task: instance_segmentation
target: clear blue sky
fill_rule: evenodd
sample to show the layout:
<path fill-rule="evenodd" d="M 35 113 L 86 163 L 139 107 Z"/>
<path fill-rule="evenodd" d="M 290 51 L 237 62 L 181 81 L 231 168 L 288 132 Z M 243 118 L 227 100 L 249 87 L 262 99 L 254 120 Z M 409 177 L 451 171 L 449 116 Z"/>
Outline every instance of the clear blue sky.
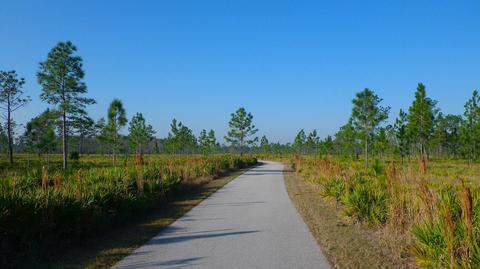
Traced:
<path fill-rule="evenodd" d="M 241 106 L 252 112 L 260 135 L 265 134 L 271 141 L 290 142 L 300 128 L 317 129 L 321 136 L 332 134 L 348 119 L 354 94 L 367 86 L 376 91 L 392 109 L 391 117 L 396 116 L 400 108 L 407 108 L 411 103 L 417 82 L 425 82 L 429 96 L 439 101 L 439 105 L 445 113 L 462 113 L 464 104 L 474 89 L 480 89 L 480 2 L 475 1 L 197 1 L 42 1 L 2 0 L 0 7 L 0 70 L 14 69 L 27 80 L 26 89 L 34 101 L 15 115 L 21 124 L 48 107 L 38 99 L 40 89 L 35 76 L 39 62 L 45 59 L 48 52 L 58 41 L 72 40 L 83 58 L 89 95 L 99 102 L 90 108 L 91 116 L 96 119 L 105 116 L 108 104 L 115 96 L 123 100 L 130 118 L 137 111 L 142 112 L 157 131 L 159 137 L 166 136 L 173 117 L 184 122 L 198 134 L 202 128 L 215 129 L 219 138 L 225 135 L 230 112 Z"/>

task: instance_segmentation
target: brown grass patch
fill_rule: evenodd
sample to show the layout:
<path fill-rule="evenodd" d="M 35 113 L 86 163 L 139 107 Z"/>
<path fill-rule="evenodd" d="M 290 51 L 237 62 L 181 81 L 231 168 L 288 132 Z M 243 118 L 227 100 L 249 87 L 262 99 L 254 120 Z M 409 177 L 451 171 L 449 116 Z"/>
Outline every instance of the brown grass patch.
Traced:
<path fill-rule="evenodd" d="M 340 204 L 330 199 L 321 197 L 319 186 L 306 181 L 290 170 L 284 170 L 285 184 L 287 188 L 288 194 L 319 244 L 327 258 L 334 268 L 363 268 L 367 269 L 382 268 L 413 268 L 413 261 L 410 259 L 406 259 L 397 253 L 384 242 L 384 231 L 373 227 L 365 227 L 359 223 L 355 223 L 342 215 L 343 209 Z"/>

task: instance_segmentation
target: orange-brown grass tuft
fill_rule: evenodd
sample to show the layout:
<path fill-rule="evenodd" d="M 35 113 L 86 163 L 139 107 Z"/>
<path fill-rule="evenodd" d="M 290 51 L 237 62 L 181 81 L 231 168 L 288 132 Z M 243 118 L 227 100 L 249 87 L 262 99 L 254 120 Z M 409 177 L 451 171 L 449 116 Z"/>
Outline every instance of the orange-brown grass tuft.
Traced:
<path fill-rule="evenodd" d="M 16 190 L 17 182 L 17 176 L 15 172 L 12 179 L 12 189 L 15 190 Z"/>
<path fill-rule="evenodd" d="M 388 226 L 390 231 L 394 231 L 401 234 L 405 233 L 407 230 L 408 222 L 407 201 L 405 189 L 402 183 L 401 178 L 397 170 L 397 166 L 393 160 L 389 165 L 386 171 L 387 181 L 387 190 L 389 199 L 388 208 Z"/>
<path fill-rule="evenodd" d="M 76 174 L 76 184 L 77 182 L 76 189 L 76 195 L 77 199 L 81 199 L 83 194 L 83 183 L 81 175 L 81 170 L 79 169 Z"/>
<path fill-rule="evenodd" d="M 47 191 L 46 190 L 48 189 L 49 181 L 48 167 L 44 165 L 42 168 L 42 186 L 43 190 Z"/>
<path fill-rule="evenodd" d="M 144 162 L 143 157 L 141 154 L 137 154 L 136 157 L 136 166 L 137 170 L 136 179 L 137 190 L 139 194 L 143 194 L 144 188 L 144 166 L 143 168 Z"/>
<path fill-rule="evenodd" d="M 422 175 L 426 174 L 427 170 L 427 166 L 425 158 L 420 158 L 419 163 L 419 171 Z"/>
<path fill-rule="evenodd" d="M 473 235 L 473 201 L 471 192 L 470 188 L 466 186 L 465 182 L 461 179 L 462 186 L 459 197 L 460 199 L 460 204 L 462 212 L 462 218 L 465 228 L 465 232 L 466 232 L 462 248 L 462 258 L 463 262 L 468 262 L 471 258 L 472 251 L 472 247 L 471 242 L 474 240 Z"/>
<path fill-rule="evenodd" d="M 418 182 L 419 188 L 419 197 L 423 204 L 423 210 L 424 216 L 427 216 L 428 220 L 433 221 L 434 217 L 435 209 L 435 200 L 434 196 L 432 192 L 428 186 L 427 182 L 424 177 L 421 177 Z"/>
<path fill-rule="evenodd" d="M 55 174 L 54 181 L 54 187 L 56 191 L 57 189 L 57 191 L 61 189 L 62 185 L 62 176 L 57 174 L 56 176 Z"/>

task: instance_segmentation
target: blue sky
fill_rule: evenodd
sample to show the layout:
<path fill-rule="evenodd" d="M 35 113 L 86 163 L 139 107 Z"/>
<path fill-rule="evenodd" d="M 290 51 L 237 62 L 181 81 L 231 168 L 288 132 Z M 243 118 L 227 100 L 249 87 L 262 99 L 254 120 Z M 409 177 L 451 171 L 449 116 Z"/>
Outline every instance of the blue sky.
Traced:
<path fill-rule="evenodd" d="M 59 41 L 72 40 L 83 58 L 89 95 L 99 103 L 89 108 L 91 116 L 96 119 L 105 116 L 108 104 L 115 97 L 123 99 L 129 118 L 136 112 L 142 112 L 157 131 L 158 137 L 166 137 L 172 117 L 181 120 L 198 134 L 202 128 L 215 129 L 219 138 L 225 135 L 230 112 L 241 106 L 252 112 L 260 135 L 266 134 L 271 141 L 290 142 L 301 127 L 309 131 L 315 128 L 321 136 L 332 134 L 347 121 L 351 111 L 351 100 L 356 92 L 368 87 L 377 92 L 392 109 L 391 118 L 397 115 L 400 108 L 409 108 L 417 82 L 426 83 L 428 95 L 437 100 L 444 113 L 463 114 L 463 105 L 474 89 L 480 88 L 480 2 L 475 1 L 189 1 L 43 1 L 2 0 L 0 7 L 0 70 L 14 69 L 28 81 L 25 88 L 34 101 L 14 115 L 22 124 L 48 107 L 37 98 L 41 90 L 35 76 L 39 62 L 44 60 L 49 50 Z"/>

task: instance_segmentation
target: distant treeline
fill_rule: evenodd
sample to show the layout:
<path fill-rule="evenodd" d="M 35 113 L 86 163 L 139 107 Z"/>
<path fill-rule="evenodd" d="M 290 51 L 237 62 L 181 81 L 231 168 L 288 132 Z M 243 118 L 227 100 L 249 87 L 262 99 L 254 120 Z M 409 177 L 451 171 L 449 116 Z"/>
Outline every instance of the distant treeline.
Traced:
<path fill-rule="evenodd" d="M 46 155 L 54 153 L 63 153 L 63 167 L 66 169 L 68 158 L 77 158 L 82 154 L 111 154 L 115 166 L 115 156 L 119 154 L 168 153 L 172 154 L 213 153 L 241 153 L 248 152 L 278 154 L 292 153 L 303 154 L 343 155 L 357 158 L 363 154 L 367 165 L 369 156 L 373 154 L 379 157 L 394 156 L 403 158 L 418 154 L 423 162 L 430 156 L 464 158 L 475 161 L 480 156 L 480 97 L 477 91 L 473 92 L 472 96 L 466 103 L 463 115 L 443 114 L 437 105 L 437 101 L 427 97 L 425 85 L 419 83 L 411 106 L 406 110 L 400 110 L 397 117 L 388 123 L 390 107 L 381 105 L 382 99 L 368 88 L 356 94 L 352 102 L 352 111 L 351 116 L 335 135 L 320 139 L 315 129 L 307 134 L 302 128 L 292 142 L 287 144 L 271 143 L 264 135 L 260 140 L 255 136 L 258 131 L 253 124 L 253 116 L 242 108 L 231 114 L 230 130 L 225 138 L 226 144 L 220 144 L 216 138 L 214 130 L 202 130 L 197 137 L 189 127 L 173 118 L 168 136 L 164 138 L 155 138 L 155 132 L 141 113 L 136 113 L 129 121 L 126 117 L 126 112 L 120 99 L 114 99 L 107 110 L 107 116 L 95 121 L 88 115 L 86 106 L 96 103 L 94 99 L 86 97 L 87 87 L 83 81 L 84 73 L 81 57 L 76 55 L 77 48 L 70 42 L 59 42 L 48 54 L 47 59 L 39 64 L 37 79 L 42 88 L 40 99 L 52 106 L 39 115 L 31 119 L 24 127 L 23 133 L 15 134 L 14 130 L 18 130 L 12 114 L 30 101 L 23 90 L 25 80 L 17 75 L 15 71 L 0 71 L 0 107 L 3 111 L 4 122 L 0 124 L 0 153 L 8 152 L 11 164 L 14 160 L 13 152 Z M 128 127 L 128 134 L 123 135 L 124 127 Z"/>
<path fill-rule="evenodd" d="M 470 160 L 478 160 L 480 153 L 480 96 L 477 90 L 473 91 L 472 97 L 466 101 L 463 115 L 444 114 L 437 105 L 437 101 L 427 97 L 425 85 L 419 83 L 416 90 L 412 104 L 406 111 L 401 109 L 394 121 L 387 122 L 390 112 L 390 107 L 381 105 L 382 99 L 368 88 L 356 94 L 352 102 L 352 113 L 346 124 L 342 126 L 334 136 L 328 136 L 322 140 L 317 136 L 315 129 L 307 135 L 303 129 L 297 135 L 292 145 L 295 152 L 302 153 L 335 154 L 357 158 L 363 153 L 367 166 L 369 154 L 382 158 L 386 156 L 403 158 L 411 156 L 419 156 L 422 161 L 430 157 L 447 158 L 464 158 Z"/>
<path fill-rule="evenodd" d="M 63 168 L 67 169 L 68 159 L 77 159 L 83 154 L 110 154 L 115 167 L 117 154 L 171 153 L 178 154 L 234 152 L 243 153 L 251 150 L 258 140 L 255 135 L 258 131 L 253 124 L 253 116 L 242 107 L 232 114 L 228 124 L 230 129 L 225 139 L 229 145 L 220 145 L 213 130 L 202 130 L 197 138 L 190 128 L 175 119 L 172 120 L 170 131 L 167 137 L 162 139 L 156 138 L 152 126 L 147 123 L 142 113 L 136 113 L 131 119 L 127 119 L 126 112 L 120 99 L 114 99 L 109 106 L 106 116 L 95 121 L 88 115 L 87 106 L 97 103 L 94 99 L 86 96 L 88 92 L 84 79 L 83 60 L 77 53 L 77 49 L 70 41 L 58 43 L 48 54 L 46 59 L 38 65 L 37 80 L 41 87 L 40 99 L 51 106 L 33 118 L 23 127 L 24 131 L 17 134 L 15 130 L 21 129 L 14 120 L 14 112 L 20 109 L 30 102 L 31 98 L 25 94 L 23 87 L 26 81 L 17 75 L 16 71 L 0 71 L 0 108 L 3 109 L 2 117 L 5 121 L 0 123 L 0 153 L 8 152 L 9 163 L 14 164 L 14 153 L 27 153 L 43 155 L 47 161 L 50 154 L 61 153 L 63 157 Z M 128 134 L 124 135 L 122 130 L 128 126 Z"/>

